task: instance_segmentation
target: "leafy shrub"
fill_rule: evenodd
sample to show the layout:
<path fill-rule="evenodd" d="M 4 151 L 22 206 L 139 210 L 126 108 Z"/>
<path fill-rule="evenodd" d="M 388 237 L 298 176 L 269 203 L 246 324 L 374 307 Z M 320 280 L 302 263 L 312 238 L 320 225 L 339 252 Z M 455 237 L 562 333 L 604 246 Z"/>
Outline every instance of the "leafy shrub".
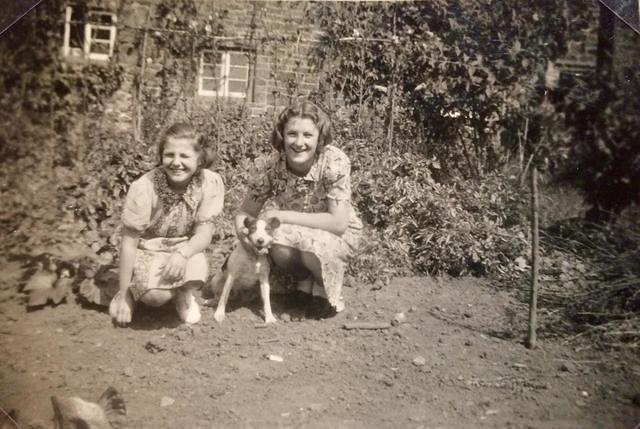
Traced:
<path fill-rule="evenodd" d="M 523 215 L 527 199 L 519 189 L 517 181 L 498 175 L 489 176 L 481 181 L 465 181 L 455 180 L 438 184 L 432 177 L 431 172 L 439 169 L 438 163 L 418 154 L 388 154 L 381 159 L 379 151 L 360 139 L 344 146 L 352 161 L 352 179 L 355 202 L 364 220 L 378 230 L 386 239 L 402 244 L 398 249 L 405 249 L 406 256 L 387 259 L 387 254 L 378 255 L 381 269 L 396 270 L 400 266 L 389 266 L 391 261 L 410 262 L 412 269 L 422 273 L 460 275 L 513 274 L 514 260 L 526 251 L 526 243 L 523 225 L 526 219 Z"/>
<path fill-rule="evenodd" d="M 576 144 L 573 151 L 573 171 L 579 171 L 581 186 L 590 209 L 588 213 L 590 220 L 605 220 L 612 215 L 616 215 L 631 204 L 640 204 L 640 147 L 637 143 L 640 138 L 640 128 L 638 124 L 638 115 L 640 111 L 640 73 L 636 70 L 623 78 L 615 77 L 606 83 L 599 82 L 595 76 L 578 86 L 569 94 L 567 110 L 573 112 L 570 119 Z"/>

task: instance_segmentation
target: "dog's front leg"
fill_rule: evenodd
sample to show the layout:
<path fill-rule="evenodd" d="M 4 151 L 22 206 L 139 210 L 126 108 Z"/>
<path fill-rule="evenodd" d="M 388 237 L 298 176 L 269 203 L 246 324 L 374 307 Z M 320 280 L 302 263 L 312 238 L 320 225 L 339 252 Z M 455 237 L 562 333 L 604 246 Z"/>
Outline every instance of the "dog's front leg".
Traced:
<path fill-rule="evenodd" d="M 217 322 L 221 322 L 225 320 L 226 305 L 234 279 L 234 278 L 230 271 L 229 271 L 226 278 L 217 306 L 216 310 L 214 314 L 214 318 Z"/>
<path fill-rule="evenodd" d="M 265 324 L 277 323 L 277 321 L 272 312 L 270 300 L 270 290 L 269 277 L 270 269 L 268 261 L 264 258 L 260 258 L 258 270 L 259 272 L 259 277 L 261 297 L 263 304 L 263 309 L 265 317 Z"/>

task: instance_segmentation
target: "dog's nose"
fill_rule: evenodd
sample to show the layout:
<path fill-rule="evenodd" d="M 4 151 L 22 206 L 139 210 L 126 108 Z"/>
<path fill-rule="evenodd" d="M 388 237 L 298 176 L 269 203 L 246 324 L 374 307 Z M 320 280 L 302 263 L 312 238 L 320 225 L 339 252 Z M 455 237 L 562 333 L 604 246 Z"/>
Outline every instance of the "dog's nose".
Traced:
<path fill-rule="evenodd" d="M 259 238 L 256 240 L 257 244 L 262 245 L 264 244 L 264 239 L 260 238 Z"/>

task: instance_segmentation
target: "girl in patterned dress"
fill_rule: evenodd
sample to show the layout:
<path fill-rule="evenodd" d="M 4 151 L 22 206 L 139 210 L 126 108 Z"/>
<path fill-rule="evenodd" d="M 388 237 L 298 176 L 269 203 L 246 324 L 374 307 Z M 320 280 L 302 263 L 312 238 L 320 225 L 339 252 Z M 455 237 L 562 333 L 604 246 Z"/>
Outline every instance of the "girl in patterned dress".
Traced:
<path fill-rule="evenodd" d="M 160 306 L 173 299 L 179 318 L 186 323 L 197 323 L 201 317 L 199 307 L 192 294 L 192 289 L 201 287 L 207 277 L 207 261 L 203 252 L 211 242 L 215 218 L 221 213 L 224 197 L 224 186 L 220 175 L 205 168 L 209 163 L 209 158 L 194 128 L 187 124 L 179 123 L 170 126 L 158 145 L 159 165 L 132 183 L 126 197 L 122 218 L 123 225 L 119 269 L 119 291 L 110 303 L 109 312 L 115 324 L 121 326 L 130 323 L 136 302 L 140 302 L 152 306 Z"/>
<path fill-rule="evenodd" d="M 297 280 L 297 296 L 314 296 L 307 308 L 307 316 L 315 318 L 329 317 L 344 309 L 342 287 L 345 270 L 348 260 L 357 249 L 362 225 L 351 203 L 350 172 L 350 161 L 343 151 L 331 145 L 331 132 L 329 119 L 321 109 L 309 101 L 288 107 L 279 115 L 270 140 L 276 151 L 258 171 L 249 185 L 247 194 L 240 211 L 235 220 L 236 231 L 242 243 L 247 231 L 243 224 L 246 215 L 256 216 L 264 209 L 264 217 L 278 217 L 282 225 L 275 230 L 274 243 L 270 255 L 277 268 L 285 270 Z"/>

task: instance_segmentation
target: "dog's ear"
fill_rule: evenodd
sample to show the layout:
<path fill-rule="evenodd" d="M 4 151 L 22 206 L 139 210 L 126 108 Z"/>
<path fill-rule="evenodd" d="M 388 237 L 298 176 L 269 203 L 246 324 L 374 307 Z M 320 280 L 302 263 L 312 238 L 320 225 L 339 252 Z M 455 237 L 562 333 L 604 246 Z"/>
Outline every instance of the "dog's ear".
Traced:
<path fill-rule="evenodd" d="M 243 225 L 247 228 L 250 228 L 251 223 L 255 220 L 254 219 L 252 216 L 248 215 L 247 214 L 243 221 Z"/>
<path fill-rule="evenodd" d="M 266 220 L 268 225 L 271 229 L 275 229 L 279 227 L 280 226 L 280 222 L 279 218 L 275 217 L 272 217 Z"/>

